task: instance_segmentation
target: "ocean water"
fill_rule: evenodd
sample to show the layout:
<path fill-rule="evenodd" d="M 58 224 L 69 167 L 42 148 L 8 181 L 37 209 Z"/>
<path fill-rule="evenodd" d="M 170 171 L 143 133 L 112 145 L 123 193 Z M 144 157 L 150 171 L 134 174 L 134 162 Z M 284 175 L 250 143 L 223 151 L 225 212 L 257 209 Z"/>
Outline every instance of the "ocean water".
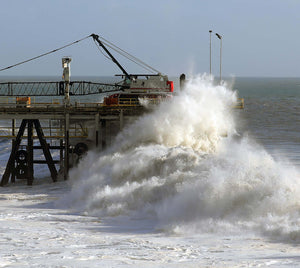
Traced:
<path fill-rule="evenodd" d="M 70 173 L 70 181 L 53 184 L 46 179 L 38 179 L 31 188 L 21 183 L 2 188 L 0 194 L 1 245 L 0 266 L 5 267 L 26 265 L 48 267 L 66 266 L 77 267 L 276 267 L 300 267 L 300 261 L 300 116 L 300 79 L 288 78 L 241 78 L 229 79 L 220 85 L 210 77 L 203 75 L 191 76 L 184 90 L 179 92 L 170 102 L 160 106 L 155 111 L 139 118 L 120 133 L 110 147 L 104 152 L 92 151 Z M 6 139 L 0 142 L 2 162 L 8 157 L 10 145 Z M 232 108 L 238 96 L 245 98 L 245 109 L 239 111 Z M 44 175 L 45 169 L 37 170 L 38 175 Z M 6 167 L 2 164 L 1 171 Z"/>
<path fill-rule="evenodd" d="M 299 107 L 300 101 L 300 79 L 296 78 L 238 78 L 235 82 L 234 88 L 238 89 L 239 95 L 245 98 L 246 104 L 242 117 L 243 123 L 243 131 L 247 131 L 258 143 L 263 145 L 274 158 L 285 158 L 295 165 L 299 167 L 300 160 L 299 156 L 300 148 L 300 111 Z"/>

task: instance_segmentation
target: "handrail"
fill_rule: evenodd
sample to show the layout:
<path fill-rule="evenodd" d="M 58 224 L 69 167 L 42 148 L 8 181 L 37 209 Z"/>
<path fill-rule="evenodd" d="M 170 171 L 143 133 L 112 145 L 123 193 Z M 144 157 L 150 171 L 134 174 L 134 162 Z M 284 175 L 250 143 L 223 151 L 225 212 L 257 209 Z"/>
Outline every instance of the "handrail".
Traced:
<path fill-rule="evenodd" d="M 162 103 L 168 99 L 162 98 L 145 98 L 145 102 L 143 103 L 143 98 L 140 99 L 136 98 L 119 98 L 116 103 L 107 104 L 103 103 L 93 102 L 81 102 L 75 101 L 73 106 L 77 108 L 86 107 L 111 107 L 134 106 L 143 106 L 143 104 L 147 105 L 156 105 Z M 50 107 L 55 107 L 62 106 L 63 104 L 62 100 L 58 99 L 54 99 L 49 102 L 39 102 L 34 99 L 28 102 L 19 102 L 18 97 L 8 96 L 2 98 L 0 94 L 0 107 L 25 107 L 29 108 Z M 238 98 L 236 103 L 231 107 L 237 109 L 244 109 L 244 98 Z"/>
<path fill-rule="evenodd" d="M 63 138 L 64 136 L 64 129 L 59 127 L 47 126 L 43 126 L 43 129 L 45 138 Z M 69 127 L 69 138 L 87 138 L 88 136 L 88 128 L 84 127 L 73 126 L 75 127 Z M 13 134 L 15 129 L 18 129 L 18 127 L 7 126 L 0 129 L 0 137 L 3 138 L 15 138 L 17 134 Z M 23 136 L 23 137 L 27 137 L 27 133 L 26 130 Z M 37 135 L 33 135 L 33 138 L 37 138 Z"/>
<path fill-rule="evenodd" d="M 39 82 L 0 82 L 0 96 L 64 96 L 64 87 L 65 85 L 63 81 L 57 82 L 46 82 L 43 81 Z M 71 81 L 70 84 L 70 95 L 85 95 L 105 93 L 109 92 L 113 92 L 122 90 L 123 86 L 122 85 L 101 83 L 85 81 Z"/>

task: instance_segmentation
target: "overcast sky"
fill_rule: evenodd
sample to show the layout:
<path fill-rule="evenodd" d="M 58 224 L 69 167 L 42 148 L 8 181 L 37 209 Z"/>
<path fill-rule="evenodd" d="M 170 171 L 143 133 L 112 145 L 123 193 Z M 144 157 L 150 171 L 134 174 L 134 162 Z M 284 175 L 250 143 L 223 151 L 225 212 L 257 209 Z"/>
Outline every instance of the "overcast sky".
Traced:
<path fill-rule="evenodd" d="M 153 0 L 149 1 L 137 0 L 1 0 L 0 21 L 1 37 L 0 68 L 25 60 L 79 39 L 93 33 L 100 35 L 164 73 L 172 76 L 184 73 L 209 73 L 209 29 L 223 36 L 222 43 L 222 72 L 224 76 L 257 76 L 300 77 L 300 0 Z M 71 65 L 72 75 L 113 75 L 120 72 L 118 68 L 100 53 L 91 38 L 72 47 L 29 63 L 1 72 L 0 76 L 15 75 L 62 75 L 61 58 L 70 55 L 73 59 Z M 219 76 L 219 57 L 220 41 L 213 33 L 212 38 L 212 74 Z M 115 54 L 125 68 L 130 73 L 143 72 L 123 58 Z"/>

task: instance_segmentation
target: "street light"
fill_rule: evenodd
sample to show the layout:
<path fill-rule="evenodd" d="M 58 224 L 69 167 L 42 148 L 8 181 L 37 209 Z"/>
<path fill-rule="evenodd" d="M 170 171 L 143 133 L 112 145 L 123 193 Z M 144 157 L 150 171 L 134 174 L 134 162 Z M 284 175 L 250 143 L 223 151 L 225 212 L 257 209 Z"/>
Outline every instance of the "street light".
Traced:
<path fill-rule="evenodd" d="M 216 34 L 216 35 L 220 41 L 220 81 L 221 83 L 222 75 L 222 36 L 217 33 Z"/>
<path fill-rule="evenodd" d="M 211 66 L 211 36 L 212 30 L 209 30 L 210 36 L 210 76 L 212 71 Z"/>

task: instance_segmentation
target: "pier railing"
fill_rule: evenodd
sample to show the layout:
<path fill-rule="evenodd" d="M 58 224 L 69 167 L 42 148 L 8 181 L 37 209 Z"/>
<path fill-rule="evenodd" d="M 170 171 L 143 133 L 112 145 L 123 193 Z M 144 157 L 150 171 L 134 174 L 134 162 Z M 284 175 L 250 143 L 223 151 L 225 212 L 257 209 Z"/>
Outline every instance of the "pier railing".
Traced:
<path fill-rule="evenodd" d="M 44 137 L 48 139 L 55 139 L 64 138 L 64 126 L 57 126 L 53 125 L 53 120 L 45 120 L 41 122 L 43 127 Z M 88 136 L 88 128 L 76 123 L 69 128 L 69 138 L 87 138 Z M 20 126 L 16 124 L 17 125 L 11 124 L 13 125 L 2 126 L 0 130 L 0 138 L 16 138 L 17 132 Z M 24 133 L 23 138 L 27 138 L 28 136 L 27 130 L 25 130 Z M 33 138 L 36 139 L 37 137 L 36 133 L 33 133 Z M 17 124 L 20 124 L 19 120 Z"/>
<path fill-rule="evenodd" d="M 60 96 L 64 95 L 65 82 L 61 81 L 59 82 L 4 82 L 0 83 L 0 96 Z M 122 90 L 122 85 L 114 84 L 109 84 L 92 82 L 82 81 L 71 81 L 70 84 L 70 95 L 87 95 L 118 91 Z"/>

